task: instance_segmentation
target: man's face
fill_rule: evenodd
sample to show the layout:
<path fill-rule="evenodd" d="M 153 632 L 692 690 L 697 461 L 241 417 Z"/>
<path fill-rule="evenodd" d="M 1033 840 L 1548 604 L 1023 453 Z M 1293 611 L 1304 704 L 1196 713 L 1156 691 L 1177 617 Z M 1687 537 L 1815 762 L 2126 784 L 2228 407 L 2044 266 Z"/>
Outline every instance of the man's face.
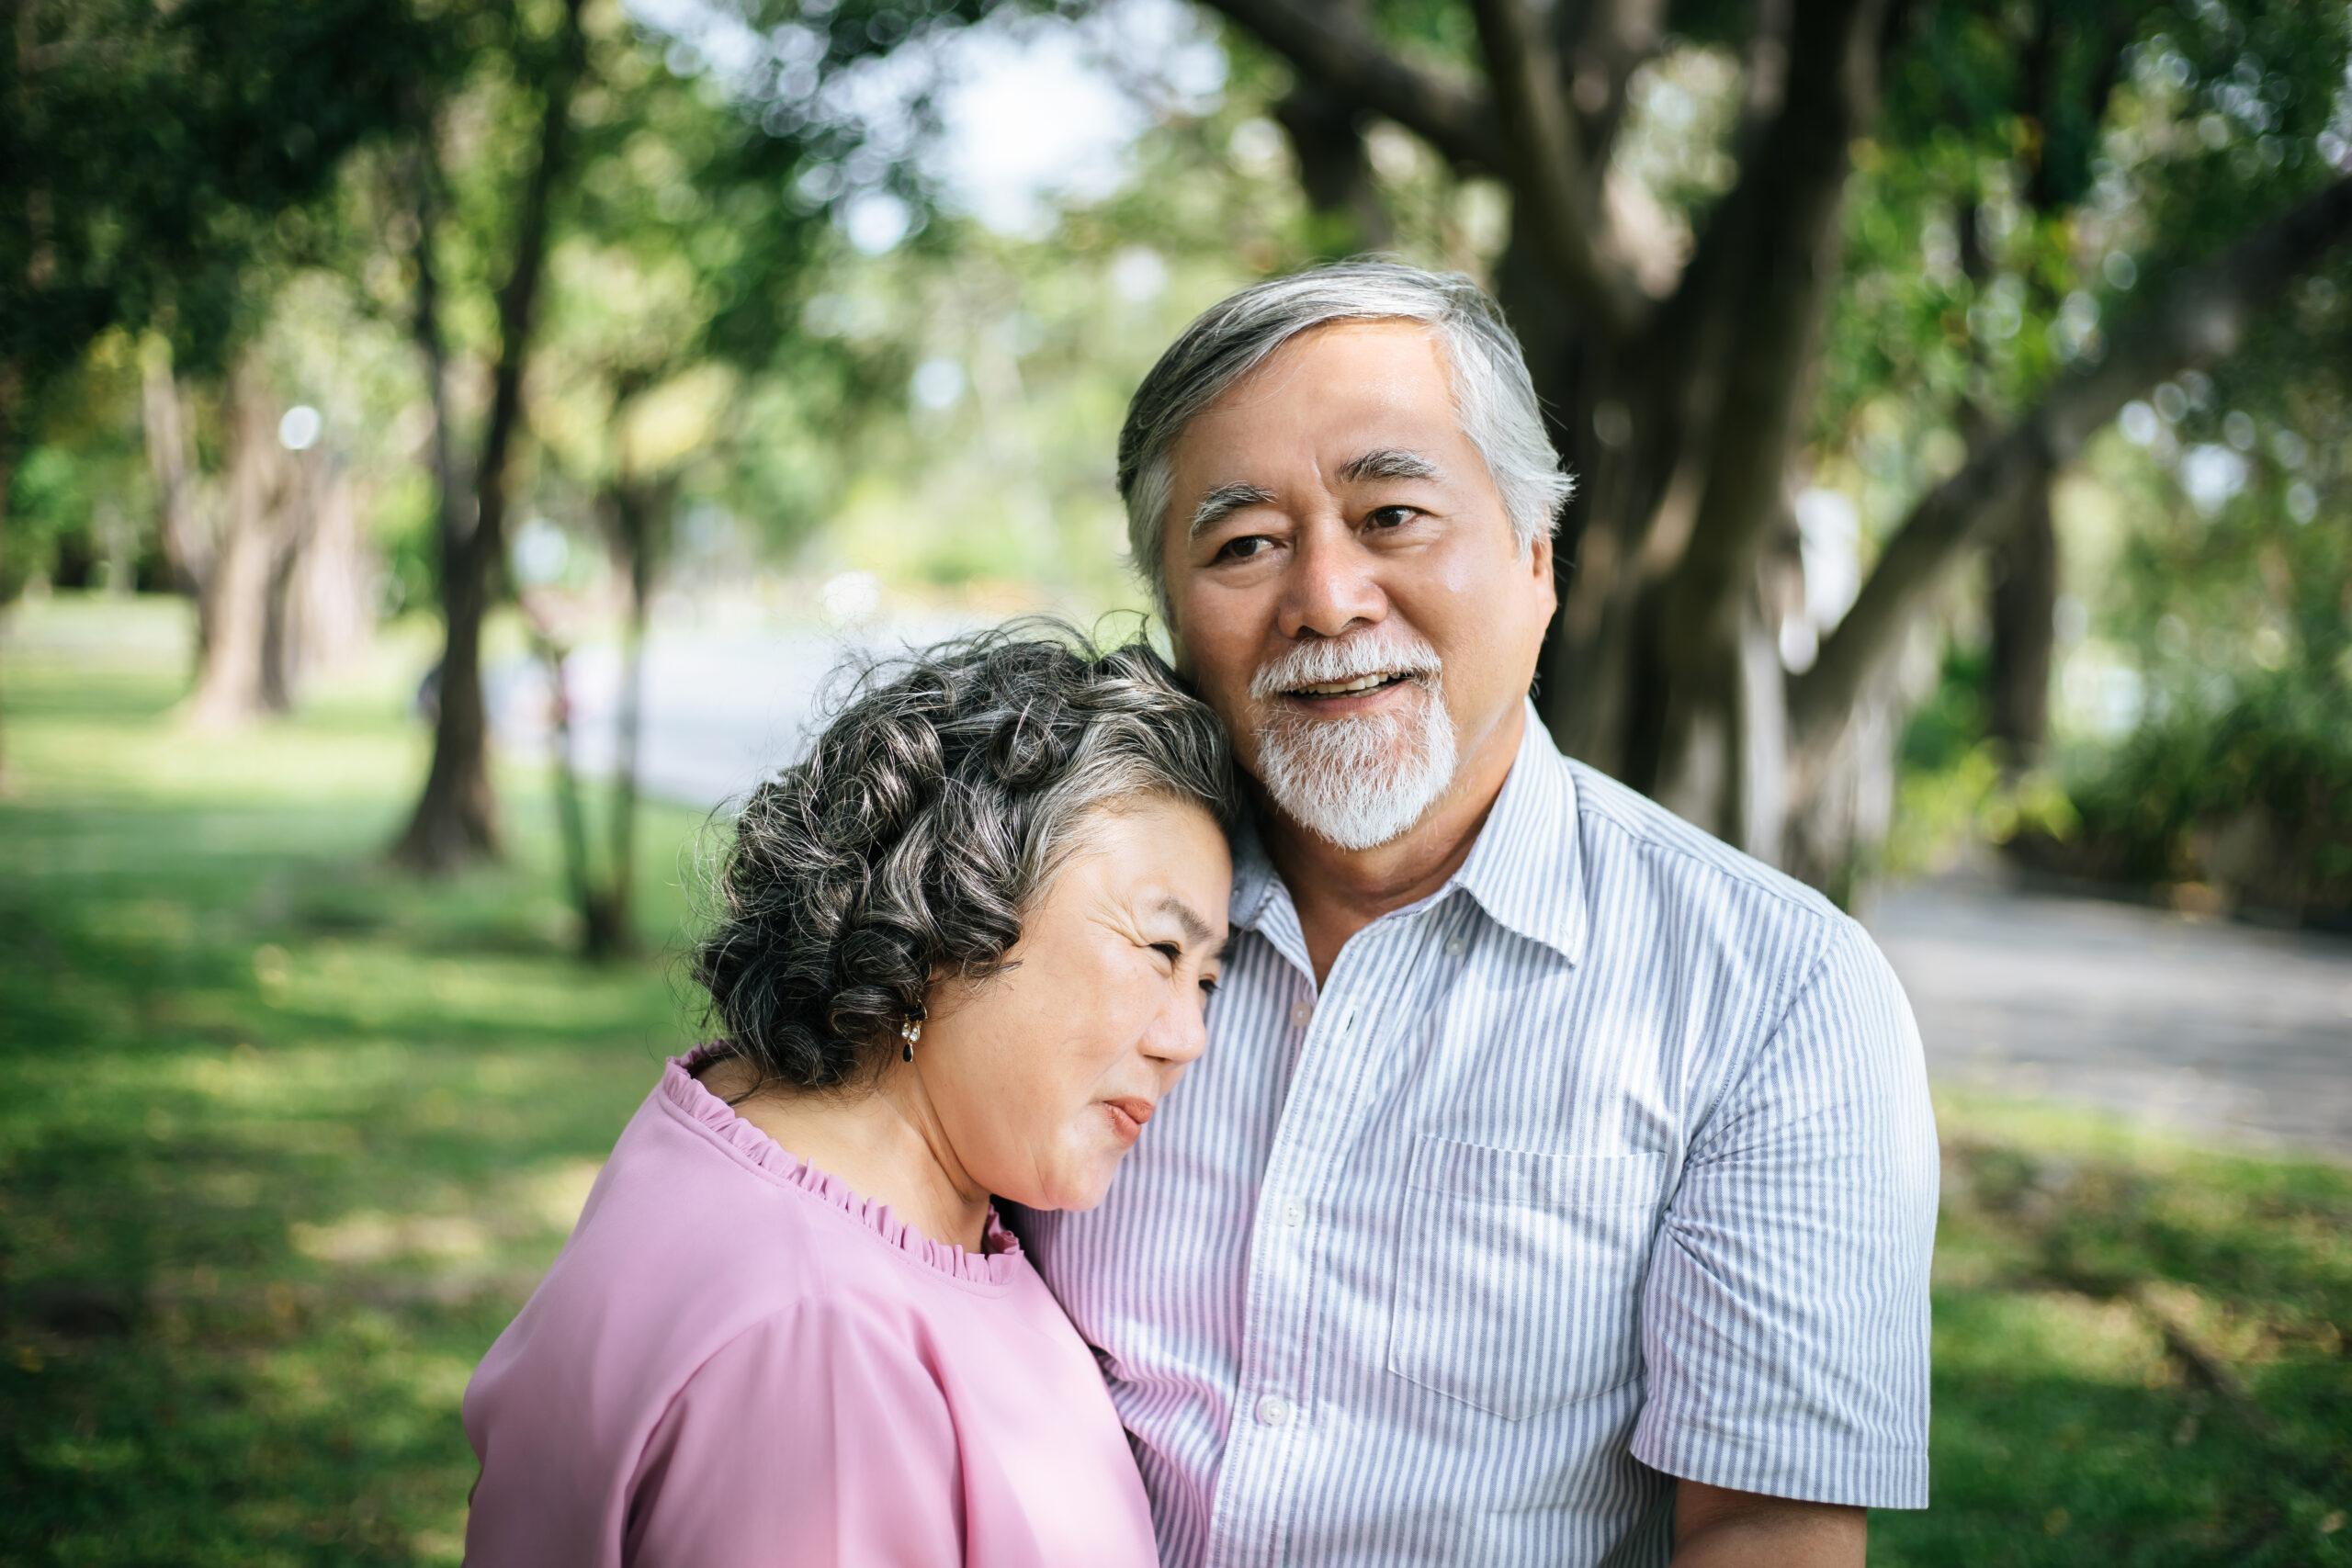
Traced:
<path fill-rule="evenodd" d="M 1463 763 L 1493 761 L 1517 736 L 1511 720 L 1529 685 L 1555 600 L 1549 540 L 1522 554 L 1484 459 L 1459 425 L 1442 345 L 1430 329 L 1410 321 L 1338 322 L 1295 336 L 1192 422 L 1175 444 L 1162 559 L 1179 660 L 1232 733 L 1239 757 L 1289 818 L 1345 849 L 1364 849 L 1401 837 L 1442 798 Z"/>

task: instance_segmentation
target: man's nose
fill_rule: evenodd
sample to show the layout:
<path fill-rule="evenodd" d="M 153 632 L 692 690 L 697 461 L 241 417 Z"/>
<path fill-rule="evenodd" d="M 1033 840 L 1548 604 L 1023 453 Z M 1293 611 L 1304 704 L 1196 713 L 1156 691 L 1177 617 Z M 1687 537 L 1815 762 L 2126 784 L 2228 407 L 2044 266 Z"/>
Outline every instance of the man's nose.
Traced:
<path fill-rule="evenodd" d="M 1385 615 L 1385 597 L 1375 578 L 1374 558 L 1343 522 L 1336 520 L 1302 528 L 1284 586 L 1281 630 L 1290 638 L 1338 637 L 1356 627 L 1376 625 Z"/>

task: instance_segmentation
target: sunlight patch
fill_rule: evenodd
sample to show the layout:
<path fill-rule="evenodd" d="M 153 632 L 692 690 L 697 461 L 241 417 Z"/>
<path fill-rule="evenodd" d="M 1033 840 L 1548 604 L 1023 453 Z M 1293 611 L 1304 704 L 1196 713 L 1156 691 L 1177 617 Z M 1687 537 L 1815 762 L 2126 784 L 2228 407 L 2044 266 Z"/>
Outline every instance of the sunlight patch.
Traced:
<path fill-rule="evenodd" d="M 298 1223 L 289 1227 L 289 1239 L 297 1251 L 315 1260 L 343 1266 L 375 1264 L 397 1258 L 420 1258 L 441 1262 L 467 1261 L 485 1257 L 491 1249 L 491 1238 L 482 1225 L 463 1216 L 393 1214 L 379 1211 L 358 1211 L 326 1224 Z"/>

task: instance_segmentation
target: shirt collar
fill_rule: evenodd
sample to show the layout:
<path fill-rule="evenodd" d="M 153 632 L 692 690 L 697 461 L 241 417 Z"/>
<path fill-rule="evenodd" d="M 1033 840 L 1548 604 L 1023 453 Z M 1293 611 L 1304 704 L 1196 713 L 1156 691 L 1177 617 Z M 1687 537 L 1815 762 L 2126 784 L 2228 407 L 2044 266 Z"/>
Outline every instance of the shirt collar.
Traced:
<path fill-rule="evenodd" d="M 1552 948 L 1574 964 L 1583 956 L 1588 930 L 1576 784 L 1572 773 L 1531 701 L 1524 703 L 1522 736 L 1512 766 L 1467 858 L 1438 897 L 1456 887 L 1465 890 L 1491 919 L 1518 934 Z M 1265 918 L 1269 902 L 1281 883 L 1253 824 L 1245 822 L 1234 838 L 1235 877 L 1227 918 L 1236 928 L 1257 929 Z"/>

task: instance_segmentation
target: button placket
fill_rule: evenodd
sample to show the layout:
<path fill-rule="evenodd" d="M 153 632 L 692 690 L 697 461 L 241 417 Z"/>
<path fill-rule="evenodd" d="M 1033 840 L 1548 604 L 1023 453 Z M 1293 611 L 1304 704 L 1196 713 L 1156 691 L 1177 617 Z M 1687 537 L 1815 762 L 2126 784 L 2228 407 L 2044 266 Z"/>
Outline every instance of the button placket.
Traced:
<path fill-rule="evenodd" d="M 1241 1418 L 1231 1429 L 1212 1513 L 1212 1558 L 1219 1561 L 1265 1551 L 1278 1536 L 1282 1479 L 1289 1468 L 1270 1446 L 1306 1438 L 1310 1393 L 1303 1385 L 1309 1337 L 1307 1279 L 1313 1261 L 1305 1234 L 1308 1202 L 1300 1196 L 1273 1200 L 1273 1192 L 1306 1192 L 1333 1157 L 1331 1144 L 1349 1120 L 1344 1085 L 1354 1077 L 1349 1062 L 1361 1044 L 1353 1026 L 1361 1009 L 1351 1002 L 1318 1031 L 1315 1026 L 1323 1000 L 1345 988 L 1356 967 L 1341 960 L 1320 996 L 1294 1003 L 1289 1020 L 1302 1035 L 1261 1183 L 1268 1199 L 1261 1210 L 1262 1229 L 1251 1251 L 1245 1290 L 1244 1348 L 1238 1367 Z"/>

